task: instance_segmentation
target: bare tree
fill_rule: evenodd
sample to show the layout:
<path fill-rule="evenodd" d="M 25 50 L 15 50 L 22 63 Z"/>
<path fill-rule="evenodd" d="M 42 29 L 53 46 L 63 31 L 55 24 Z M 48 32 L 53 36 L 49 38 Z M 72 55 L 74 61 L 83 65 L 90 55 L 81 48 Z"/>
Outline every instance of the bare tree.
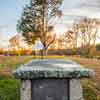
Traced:
<path fill-rule="evenodd" d="M 96 39 L 98 31 L 98 20 L 94 19 L 86 18 L 83 19 L 78 22 L 79 23 L 75 25 L 77 25 L 77 29 L 76 29 L 79 35 L 80 33 L 81 37 L 81 40 L 79 40 L 83 43 L 81 45 L 83 48 L 87 46 L 88 50 L 88 54 L 91 48 L 91 45 L 95 46 Z"/>

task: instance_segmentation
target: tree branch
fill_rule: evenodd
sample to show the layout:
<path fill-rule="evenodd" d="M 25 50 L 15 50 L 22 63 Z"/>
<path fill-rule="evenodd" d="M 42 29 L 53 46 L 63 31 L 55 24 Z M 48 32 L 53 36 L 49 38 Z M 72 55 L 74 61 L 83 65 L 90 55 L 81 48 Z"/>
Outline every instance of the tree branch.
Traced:
<path fill-rule="evenodd" d="M 56 35 L 57 34 L 55 34 L 51 42 L 49 42 L 49 44 L 45 47 L 47 48 L 55 41 Z"/>

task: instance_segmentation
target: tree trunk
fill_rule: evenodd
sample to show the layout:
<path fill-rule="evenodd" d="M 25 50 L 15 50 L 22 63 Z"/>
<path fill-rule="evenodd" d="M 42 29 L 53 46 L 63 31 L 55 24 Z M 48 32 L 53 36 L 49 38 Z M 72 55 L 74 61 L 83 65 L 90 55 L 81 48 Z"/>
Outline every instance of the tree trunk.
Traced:
<path fill-rule="evenodd" d="M 41 52 L 41 59 L 45 59 L 47 55 L 47 48 L 43 48 L 43 50 Z"/>

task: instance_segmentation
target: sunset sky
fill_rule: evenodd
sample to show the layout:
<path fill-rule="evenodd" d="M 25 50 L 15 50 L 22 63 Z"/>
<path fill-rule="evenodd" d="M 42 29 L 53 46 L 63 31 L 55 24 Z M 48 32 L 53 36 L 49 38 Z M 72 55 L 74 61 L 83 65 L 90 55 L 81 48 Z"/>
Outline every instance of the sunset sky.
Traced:
<path fill-rule="evenodd" d="M 56 25 L 56 29 L 57 33 L 61 33 L 62 31 L 62 34 L 65 30 L 65 29 L 69 28 L 74 21 L 79 19 L 85 16 L 91 18 L 100 18 L 100 0 L 64 0 L 63 4 L 61 8 L 63 12 L 63 17 L 58 21 L 57 21 Z M 0 3 L 0 43 L 5 43 L 1 41 L 3 41 L 7 40 L 13 36 L 17 33 L 16 28 L 17 21 L 20 17 L 22 12 L 22 9 L 24 5 L 29 3 L 29 0 L 1 0 Z"/>

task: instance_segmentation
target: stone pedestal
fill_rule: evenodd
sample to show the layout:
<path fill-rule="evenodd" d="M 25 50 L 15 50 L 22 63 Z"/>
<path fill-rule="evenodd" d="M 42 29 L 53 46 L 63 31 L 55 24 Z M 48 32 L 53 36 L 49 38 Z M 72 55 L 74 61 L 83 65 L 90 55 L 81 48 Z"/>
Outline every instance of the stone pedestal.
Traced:
<path fill-rule="evenodd" d="M 21 100 L 31 100 L 31 81 L 29 80 L 21 80 L 21 84 L 20 93 L 21 96 L 20 97 Z"/>
<path fill-rule="evenodd" d="M 34 60 L 23 66 L 22 66 L 15 71 L 14 71 L 13 75 L 14 73 L 15 78 L 21 79 L 21 100 L 84 100 L 83 97 L 83 93 L 82 88 L 80 83 L 80 79 L 83 78 L 89 78 L 94 75 L 94 74 L 93 70 L 83 68 L 83 67 L 75 63 L 75 62 L 63 60 L 64 59 L 46 59 L 42 60 Z"/>
<path fill-rule="evenodd" d="M 80 81 L 79 79 L 73 79 L 71 80 L 70 81 L 70 100 L 84 100 L 83 97 L 83 91 L 81 86 Z"/>

